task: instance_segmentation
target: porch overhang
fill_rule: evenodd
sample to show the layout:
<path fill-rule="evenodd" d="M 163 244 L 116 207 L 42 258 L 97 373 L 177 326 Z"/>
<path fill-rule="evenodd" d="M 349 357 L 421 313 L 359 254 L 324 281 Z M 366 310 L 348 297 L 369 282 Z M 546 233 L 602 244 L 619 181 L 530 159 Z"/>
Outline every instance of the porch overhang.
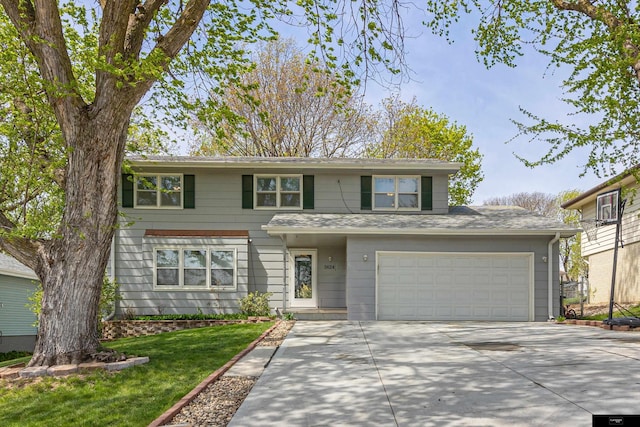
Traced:
<path fill-rule="evenodd" d="M 451 208 L 449 214 L 380 214 L 376 213 L 362 214 L 320 214 L 288 213 L 276 214 L 263 228 L 270 236 L 305 235 L 385 235 L 484 236 L 552 236 L 559 232 L 561 237 L 571 237 L 581 230 L 532 213 L 520 208 L 483 206 L 474 208 L 462 207 Z"/>

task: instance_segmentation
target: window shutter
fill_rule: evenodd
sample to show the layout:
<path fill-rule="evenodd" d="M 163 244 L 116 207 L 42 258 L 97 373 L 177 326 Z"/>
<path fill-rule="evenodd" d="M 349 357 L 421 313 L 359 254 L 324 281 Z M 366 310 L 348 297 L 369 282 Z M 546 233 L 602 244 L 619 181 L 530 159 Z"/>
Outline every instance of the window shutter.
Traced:
<path fill-rule="evenodd" d="M 303 175 L 303 209 L 314 209 L 314 175 Z"/>
<path fill-rule="evenodd" d="M 253 209 L 253 175 L 242 175 L 242 209 Z"/>
<path fill-rule="evenodd" d="M 361 176 L 361 210 L 372 210 L 372 176 Z"/>
<path fill-rule="evenodd" d="M 433 188 L 432 177 L 427 177 L 423 176 L 421 179 L 421 210 L 425 211 L 426 210 L 433 210 Z"/>
<path fill-rule="evenodd" d="M 129 174 L 122 174 L 122 207 L 134 207 L 134 188 L 133 175 Z"/>
<path fill-rule="evenodd" d="M 195 175 L 183 175 L 184 193 L 183 198 L 184 196 L 183 203 L 183 208 L 188 209 L 195 209 Z"/>

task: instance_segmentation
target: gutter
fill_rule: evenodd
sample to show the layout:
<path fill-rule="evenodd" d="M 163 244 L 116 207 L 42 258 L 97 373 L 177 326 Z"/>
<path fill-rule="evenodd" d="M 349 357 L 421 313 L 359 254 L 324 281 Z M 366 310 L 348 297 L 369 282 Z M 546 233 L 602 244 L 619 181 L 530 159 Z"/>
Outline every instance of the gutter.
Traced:
<path fill-rule="evenodd" d="M 548 243 L 548 252 L 547 256 L 548 268 L 548 320 L 552 320 L 556 318 L 553 315 L 553 246 L 560 238 L 560 233 L 556 232 L 555 236 Z"/>
<path fill-rule="evenodd" d="M 431 227 L 411 228 L 358 227 L 321 227 L 315 228 L 288 226 L 269 226 L 268 224 L 260 226 L 262 230 L 267 232 L 268 236 L 282 236 L 288 234 L 323 235 L 343 234 L 348 235 L 407 235 L 414 236 L 418 235 L 427 236 L 540 236 L 549 235 L 550 232 L 558 234 L 562 233 L 563 236 L 572 236 L 583 230 L 578 228 L 564 229 L 560 230 L 554 229 L 544 229 L 536 230 L 519 228 L 509 229 L 495 229 L 489 228 L 485 229 L 457 227 L 445 228 L 435 228 Z"/>
<path fill-rule="evenodd" d="M 112 237 L 111 248 L 110 270 L 109 279 L 113 282 L 115 282 L 115 270 L 116 266 L 115 253 L 115 233 L 113 239 Z M 112 310 L 109 314 L 102 318 L 103 321 L 109 321 L 115 318 L 117 301 L 114 301 Z M 120 293 L 118 289 L 116 289 L 116 293 Z"/>

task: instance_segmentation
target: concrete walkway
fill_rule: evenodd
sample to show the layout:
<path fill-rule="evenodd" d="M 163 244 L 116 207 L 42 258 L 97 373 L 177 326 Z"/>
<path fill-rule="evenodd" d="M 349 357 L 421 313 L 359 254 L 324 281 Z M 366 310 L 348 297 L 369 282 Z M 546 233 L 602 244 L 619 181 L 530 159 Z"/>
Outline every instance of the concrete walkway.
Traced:
<path fill-rule="evenodd" d="M 598 328 L 537 323 L 488 323 L 348 322 L 344 321 L 306 322 L 298 321 L 263 373 L 229 425 L 239 427 L 276 425 L 285 426 L 507 426 L 592 425 L 592 414 L 640 414 L 640 332 L 605 331 Z"/>

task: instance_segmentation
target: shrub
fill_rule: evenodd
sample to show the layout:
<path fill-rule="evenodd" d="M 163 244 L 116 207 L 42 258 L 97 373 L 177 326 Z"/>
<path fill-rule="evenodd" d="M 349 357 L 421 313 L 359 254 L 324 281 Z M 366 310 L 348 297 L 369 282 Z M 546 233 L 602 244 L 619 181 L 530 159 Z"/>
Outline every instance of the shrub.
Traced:
<path fill-rule="evenodd" d="M 237 313 L 215 314 L 204 314 L 200 313 L 198 314 L 176 314 L 154 315 L 141 315 L 133 316 L 125 320 L 141 320 L 145 321 L 168 320 L 242 320 L 247 318 L 246 314 Z"/>
<path fill-rule="evenodd" d="M 249 316 L 269 316 L 271 311 L 269 304 L 269 299 L 273 294 L 270 292 L 262 293 L 255 291 L 257 292 L 250 292 L 247 296 L 242 298 L 239 300 L 241 312 Z"/>

